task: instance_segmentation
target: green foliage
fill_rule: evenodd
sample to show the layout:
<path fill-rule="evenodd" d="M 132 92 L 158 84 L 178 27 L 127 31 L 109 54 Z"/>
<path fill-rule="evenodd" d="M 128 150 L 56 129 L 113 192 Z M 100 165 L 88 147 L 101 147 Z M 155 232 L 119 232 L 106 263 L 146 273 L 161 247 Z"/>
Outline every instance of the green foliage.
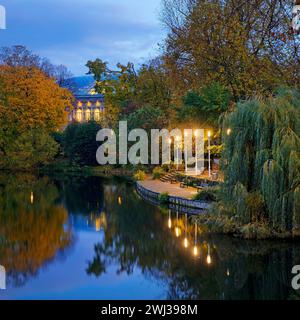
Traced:
<path fill-rule="evenodd" d="M 216 194 L 217 190 L 215 188 L 209 187 L 211 188 L 207 187 L 209 188 L 205 188 L 198 192 L 193 198 L 193 200 L 198 201 L 210 202 L 214 202 L 217 200 L 217 196 Z"/>
<path fill-rule="evenodd" d="M 221 85 L 217 82 L 214 82 L 209 85 L 202 88 L 199 93 L 194 91 L 189 91 L 183 99 L 184 106 L 179 113 L 179 118 L 184 121 L 188 121 L 192 122 L 196 120 L 196 121 L 200 122 L 203 127 L 208 128 L 217 128 L 220 115 L 227 111 L 231 100 L 231 96 L 228 90 L 227 90 Z"/>
<path fill-rule="evenodd" d="M 134 174 L 134 180 L 137 181 L 144 181 L 146 178 L 146 173 L 144 172 L 145 171 L 139 170 Z"/>
<path fill-rule="evenodd" d="M 10 142 L 6 145 L 5 152 L 5 156 L 0 158 L 0 169 L 19 170 L 23 171 L 25 170 L 29 170 L 48 163 L 53 160 L 57 153 L 60 146 L 53 140 L 48 133 L 41 129 L 32 130 L 26 131 L 19 135 L 16 134 L 15 136 L 13 132 L 10 133 L 10 138 L 8 131 L 6 138 Z"/>
<path fill-rule="evenodd" d="M 160 204 L 167 204 L 169 201 L 169 193 L 167 192 L 163 192 L 165 193 L 161 193 L 158 197 L 158 201 L 159 199 Z"/>
<path fill-rule="evenodd" d="M 83 124 L 78 123 L 70 124 L 66 129 L 64 133 L 63 145 L 63 149 L 66 155 L 71 161 L 80 165 L 97 165 L 96 156 L 96 152 L 99 144 L 96 140 L 97 133 L 101 128 L 99 124 L 94 122 L 81 123 Z"/>
<path fill-rule="evenodd" d="M 291 232 L 299 228 L 298 219 L 298 187 L 300 183 L 300 100 L 299 93 L 289 90 L 282 90 L 277 96 L 264 101 L 254 100 L 238 104 L 237 109 L 226 117 L 224 123 L 224 132 L 231 127 L 231 135 L 224 134 L 223 166 L 225 177 L 225 182 L 223 193 L 223 201 L 233 208 L 242 223 L 247 224 L 265 218 L 269 222 L 273 229 L 279 232 Z"/>
<path fill-rule="evenodd" d="M 129 115 L 127 119 L 128 121 L 128 129 L 142 128 L 146 130 L 149 130 L 157 128 L 158 129 L 163 128 L 166 126 L 167 122 L 167 118 L 164 112 L 160 109 L 156 107 L 149 106 L 145 106 L 136 110 L 136 111 Z"/>
<path fill-rule="evenodd" d="M 164 172 L 163 168 L 159 167 L 155 167 L 152 172 L 152 176 L 155 181 L 155 179 L 159 179 L 161 178 L 165 171 Z"/>

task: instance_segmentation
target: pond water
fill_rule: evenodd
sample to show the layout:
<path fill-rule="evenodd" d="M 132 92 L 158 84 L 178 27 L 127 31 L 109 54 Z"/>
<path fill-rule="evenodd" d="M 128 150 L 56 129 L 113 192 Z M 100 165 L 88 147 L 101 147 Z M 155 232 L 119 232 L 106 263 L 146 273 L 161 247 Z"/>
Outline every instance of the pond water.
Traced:
<path fill-rule="evenodd" d="M 202 226 L 195 225 L 191 216 L 159 208 L 142 200 L 136 193 L 133 186 L 121 180 L 77 177 L 60 179 L 45 177 L 37 178 L 30 175 L 14 176 L 0 176 L 0 264 L 6 268 L 6 290 L 0 290 L 0 299 L 296 299 L 300 297 L 300 293 L 291 288 L 291 271 L 293 266 L 300 263 L 300 244 L 282 241 L 246 241 L 224 236 L 215 236 L 204 234 Z"/>

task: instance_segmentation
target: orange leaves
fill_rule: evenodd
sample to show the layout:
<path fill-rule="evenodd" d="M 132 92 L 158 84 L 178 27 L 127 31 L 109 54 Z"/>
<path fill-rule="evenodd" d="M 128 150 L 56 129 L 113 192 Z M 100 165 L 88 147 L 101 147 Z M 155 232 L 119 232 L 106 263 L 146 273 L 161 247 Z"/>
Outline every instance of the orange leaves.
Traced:
<path fill-rule="evenodd" d="M 39 70 L 35 68 L 19 67 L 0 66 L 0 84 L 1 82 L 0 94 L 5 97 L 1 109 L 1 125 L 6 125 L 15 124 L 21 132 L 29 129 L 36 128 L 44 129 L 49 132 L 56 130 L 63 126 L 66 121 L 67 114 L 65 110 L 67 107 L 71 108 L 72 95 L 65 89 L 60 88 L 54 81 Z"/>

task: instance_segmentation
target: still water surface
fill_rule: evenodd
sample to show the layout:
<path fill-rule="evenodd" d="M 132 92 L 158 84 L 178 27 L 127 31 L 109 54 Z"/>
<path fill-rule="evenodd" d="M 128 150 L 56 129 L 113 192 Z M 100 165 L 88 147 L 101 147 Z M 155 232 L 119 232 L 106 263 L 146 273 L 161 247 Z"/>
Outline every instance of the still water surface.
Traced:
<path fill-rule="evenodd" d="M 7 269 L 7 290 L 0 290 L 0 299 L 295 299 L 300 298 L 300 292 L 293 291 L 291 287 L 291 270 L 294 264 L 300 264 L 300 244 L 286 242 L 246 241 L 224 236 L 205 235 L 201 226 L 195 226 L 191 216 L 161 209 L 145 202 L 136 194 L 132 185 L 120 180 L 108 180 L 94 177 L 86 178 L 80 177 L 63 179 L 56 179 L 47 177 L 37 178 L 31 175 L 13 176 L 1 176 L 0 177 L 0 264 Z"/>

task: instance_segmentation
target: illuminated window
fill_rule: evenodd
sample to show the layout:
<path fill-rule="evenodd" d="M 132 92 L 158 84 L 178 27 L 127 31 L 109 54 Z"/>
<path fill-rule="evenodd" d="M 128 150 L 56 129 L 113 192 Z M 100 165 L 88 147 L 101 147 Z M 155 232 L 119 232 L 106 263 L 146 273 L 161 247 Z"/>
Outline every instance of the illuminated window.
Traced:
<path fill-rule="evenodd" d="M 90 109 L 87 109 L 85 115 L 86 121 L 90 121 L 91 117 L 91 113 Z"/>
<path fill-rule="evenodd" d="M 94 114 L 94 119 L 95 121 L 99 121 L 100 119 L 100 110 L 99 109 L 95 109 Z"/>
<path fill-rule="evenodd" d="M 76 119 L 78 122 L 82 122 L 82 110 L 80 109 L 79 108 L 76 112 Z"/>

